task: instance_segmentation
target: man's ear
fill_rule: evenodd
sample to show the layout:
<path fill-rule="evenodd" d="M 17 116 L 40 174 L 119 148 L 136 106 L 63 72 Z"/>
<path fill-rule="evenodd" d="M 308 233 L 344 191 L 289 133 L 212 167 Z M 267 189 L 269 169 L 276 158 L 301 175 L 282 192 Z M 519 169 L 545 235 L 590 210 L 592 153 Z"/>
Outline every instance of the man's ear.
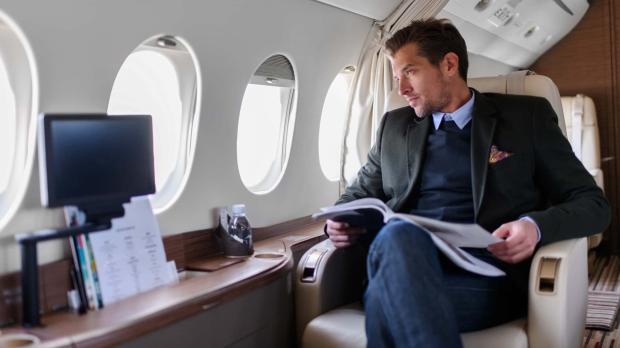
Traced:
<path fill-rule="evenodd" d="M 445 76 L 451 77 L 459 75 L 459 58 L 457 54 L 453 52 L 449 52 L 444 55 L 442 62 L 442 69 Z"/>

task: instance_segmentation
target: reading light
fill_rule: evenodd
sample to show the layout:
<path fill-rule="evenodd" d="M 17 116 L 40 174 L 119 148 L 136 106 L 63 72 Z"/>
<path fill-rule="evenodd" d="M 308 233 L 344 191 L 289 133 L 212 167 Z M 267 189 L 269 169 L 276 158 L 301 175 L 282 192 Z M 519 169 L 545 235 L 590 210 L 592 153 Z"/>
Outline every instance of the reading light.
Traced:
<path fill-rule="evenodd" d="M 356 70 L 354 66 L 348 66 L 344 68 L 343 71 L 346 72 L 350 73 L 351 72 L 355 72 L 355 70 Z"/>
<path fill-rule="evenodd" d="M 551 35 L 547 35 L 541 42 L 540 44 L 542 45 L 545 44 L 551 40 L 553 36 Z"/>
<path fill-rule="evenodd" d="M 475 5 L 474 9 L 479 12 L 486 10 L 493 1 L 494 0 L 481 0 Z"/>
<path fill-rule="evenodd" d="M 527 38 L 528 38 L 533 35 L 533 34 L 539 30 L 539 26 L 535 25 L 533 25 L 524 33 L 524 37 Z"/>
<path fill-rule="evenodd" d="M 265 79 L 266 83 L 273 85 L 274 84 L 278 82 L 278 79 L 276 78 L 270 77 L 266 77 Z"/>

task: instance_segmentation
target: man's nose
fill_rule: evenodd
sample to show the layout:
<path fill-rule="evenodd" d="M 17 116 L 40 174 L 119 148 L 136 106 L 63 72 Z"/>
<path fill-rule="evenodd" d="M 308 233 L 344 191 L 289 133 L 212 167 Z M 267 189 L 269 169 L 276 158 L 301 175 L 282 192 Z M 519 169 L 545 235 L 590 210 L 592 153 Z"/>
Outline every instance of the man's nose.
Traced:
<path fill-rule="evenodd" d="M 407 79 L 401 78 L 399 81 L 399 95 L 403 96 L 411 92 L 411 86 Z"/>

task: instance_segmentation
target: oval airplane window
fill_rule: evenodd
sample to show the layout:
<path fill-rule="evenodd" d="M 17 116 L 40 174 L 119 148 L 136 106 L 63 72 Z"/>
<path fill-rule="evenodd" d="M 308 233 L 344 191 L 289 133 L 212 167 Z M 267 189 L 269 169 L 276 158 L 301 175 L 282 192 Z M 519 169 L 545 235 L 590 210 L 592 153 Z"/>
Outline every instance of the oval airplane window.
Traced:
<path fill-rule="evenodd" d="M 280 180 L 286 167 L 294 126 L 296 102 L 296 85 L 294 69 L 288 58 L 283 55 L 278 54 L 270 57 L 260 65 L 248 83 L 243 98 L 238 123 L 237 146 L 237 159 L 239 171 L 243 184 L 252 192 L 256 194 L 265 194 L 272 190 Z"/>
<path fill-rule="evenodd" d="M 338 74 L 329 87 L 323 106 L 319 132 L 319 156 L 321 168 L 326 178 L 331 181 L 338 181 L 340 174 L 340 160 L 345 129 L 350 86 L 356 69 L 352 66 L 347 66 Z"/>
<path fill-rule="evenodd" d="M 154 145 L 156 193 L 152 198 L 153 207 L 156 213 L 163 211 L 177 199 L 186 183 L 193 159 L 200 108 L 201 83 L 198 63 L 192 49 L 182 38 L 168 35 L 159 35 L 146 40 L 129 55 L 120 68 L 113 85 L 108 106 L 108 113 L 117 115 L 138 114 L 147 114 L 152 116 Z"/>
<path fill-rule="evenodd" d="M 15 212 L 23 199 L 30 175 L 34 156 L 36 124 L 36 115 L 38 111 L 38 76 L 33 52 L 27 39 L 15 22 L 7 15 L 0 11 L 0 178 L 0 231 Z"/>
<path fill-rule="evenodd" d="M 8 186 L 11 171 L 13 167 L 16 143 L 16 115 L 15 96 L 12 87 L 9 83 L 9 79 L 4 60 L 0 56 L 0 99 L 3 103 L 0 103 L 0 161 L 3 165 L 0 168 L 0 193 L 5 192 Z"/>

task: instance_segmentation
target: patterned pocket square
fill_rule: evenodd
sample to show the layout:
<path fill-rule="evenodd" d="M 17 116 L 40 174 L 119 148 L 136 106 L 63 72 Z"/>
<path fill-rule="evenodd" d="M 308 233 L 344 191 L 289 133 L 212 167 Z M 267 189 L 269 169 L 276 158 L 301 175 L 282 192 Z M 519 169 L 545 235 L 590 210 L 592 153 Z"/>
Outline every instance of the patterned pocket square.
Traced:
<path fill-rule="evenodd" d="M 496 145 L 492 145 L 489 157 L 489 164 L 494 164 L 503 160 L 513 155 L 513 153 L 499 150 L 497 146 Z"/>

